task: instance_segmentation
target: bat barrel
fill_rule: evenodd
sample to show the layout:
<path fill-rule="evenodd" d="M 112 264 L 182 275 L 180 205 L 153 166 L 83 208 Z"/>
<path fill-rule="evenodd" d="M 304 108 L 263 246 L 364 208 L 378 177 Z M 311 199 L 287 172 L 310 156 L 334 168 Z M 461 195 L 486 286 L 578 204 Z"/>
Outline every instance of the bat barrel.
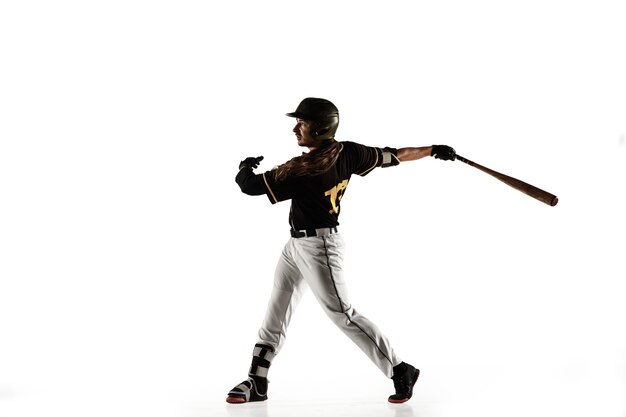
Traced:
<path fill-rule="evenodd" d="M 476 168 L 488 174 L 510 186 L 542 202 L 551 206 L 555 206 L 558 202 L 558 198 L 554 195 L 525 182 L 485 167 L 459 155 L 456 155 L 456 159 Z"/>

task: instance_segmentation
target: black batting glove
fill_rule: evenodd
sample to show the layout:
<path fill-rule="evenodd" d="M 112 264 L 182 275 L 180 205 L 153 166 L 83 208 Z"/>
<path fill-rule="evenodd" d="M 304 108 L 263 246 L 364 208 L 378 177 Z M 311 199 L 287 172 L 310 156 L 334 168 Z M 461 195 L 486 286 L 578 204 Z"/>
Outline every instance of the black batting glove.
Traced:
<path fill-rule="evenodd" d="M 456 154 L 455 150 L 451 147 L 446 145 L 432 145 L 431 155 L 437 159 L 454 161 L 456 158 Z"/>
<path fill-rule="evenodd" d="M 264 158 L 263 156 L 258 156 L 260 157 L 249 157 L 240 162 L 239 167 L 240 171 L 243 167 L 248 167 L 252 169 L 253 169 L 257 168 L 261 160 L 265 159 Z"/>

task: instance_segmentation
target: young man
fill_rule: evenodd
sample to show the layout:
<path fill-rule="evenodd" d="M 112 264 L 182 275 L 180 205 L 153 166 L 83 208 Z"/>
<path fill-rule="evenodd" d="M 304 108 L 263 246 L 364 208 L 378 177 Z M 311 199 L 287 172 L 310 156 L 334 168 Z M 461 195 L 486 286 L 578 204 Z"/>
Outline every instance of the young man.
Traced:
<path fill-rule="evenodd" d="M 389 341 L 373 323 L 354 309 L 347 296 L 342 266 L 344 243 L 337 229 L 340 204 L 352 174 L 364 176 L 377 167 L 388 167 L 430 156 L 444 160 L 455 160 L 454 148 L 443 145 L 395 149 L 370 147 L 352 142 L 334 140 L 339 121 L 339 113 L 334 104 L 322 98 L 306 98 L 299 105 L 295 111 L 286 115 L 297 119 L 293 131 L 300 146 L 308 148 L 309 152 L 296 157 L 270 171 L 260 174 L 254 173 L 263 157 L 248 157 L 240 163 L 236 181 L 243 192 L 249 195 L 266 195 L 272 204 L 291 199 L 289 219 L 291 236 L 281 254 L 275 272 L 274 285 L 264 320 L 259 331 L 247 380 L 238 385 L 228 393 L 227 403 L 241 403 L 266 400 L 268 387 L 267 374 L 273 358 L 278 354 L 284 341 L 290 318 L 300 299 L 304 285 L 308 285 L 323 309 L 330 318 L 372 361 L 385 375 L 393 380 L 396 393 L 387 398 L 390 403 L 402 403 L 410 399 L 420 371 L 402 360 L 395 354 Z"/>

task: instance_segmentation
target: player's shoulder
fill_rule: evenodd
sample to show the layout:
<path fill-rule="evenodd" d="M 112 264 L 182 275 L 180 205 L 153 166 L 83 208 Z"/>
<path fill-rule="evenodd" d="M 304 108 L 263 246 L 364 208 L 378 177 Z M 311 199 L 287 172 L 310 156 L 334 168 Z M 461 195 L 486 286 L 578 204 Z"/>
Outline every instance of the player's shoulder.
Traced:
<path fill-rule="evenodd" d="M 369 153 L 376 148 L 371 146 L 365 145 L 361 143 L 352 141 L 341 141 L 342 146 L 342 153 L 354 155 L 354 154 L 359 155 L 365 153 Z"/>
<path fill-rule="evenodd" d="M 352 141 L 342 141 L 338 142 L 342 145 L 342 152 L 352 152 L 357 151 L 366 147 L 365 145 Z"/>
<path fill-rule="evenodd" d="M 352 141 L 343 140 L 338 142 L 345 147 L 348 146 L 346 147 L 362 146 L 362 145 L 356 142 Z"/>

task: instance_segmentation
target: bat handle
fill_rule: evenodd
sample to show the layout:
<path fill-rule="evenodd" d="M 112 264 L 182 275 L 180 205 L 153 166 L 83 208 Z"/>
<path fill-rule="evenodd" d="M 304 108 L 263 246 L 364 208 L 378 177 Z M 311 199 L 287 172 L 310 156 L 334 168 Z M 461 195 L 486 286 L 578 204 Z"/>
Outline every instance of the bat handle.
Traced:
<path fill-rule="evenodd" d="M 455 159 L 470 165 L 474 165 L 475 163 L 466 158 L 463 157 L 457 154 L 455 155 Z"/>

